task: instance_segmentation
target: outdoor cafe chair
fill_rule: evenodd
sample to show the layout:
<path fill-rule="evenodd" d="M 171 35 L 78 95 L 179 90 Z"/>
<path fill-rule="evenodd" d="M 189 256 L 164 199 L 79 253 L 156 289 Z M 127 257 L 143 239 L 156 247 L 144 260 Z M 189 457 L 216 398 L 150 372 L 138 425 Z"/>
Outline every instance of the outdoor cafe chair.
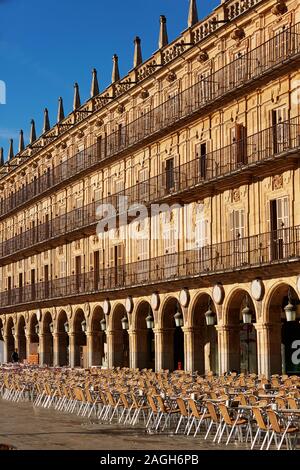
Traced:
<path fill-rule="evenodd" d="M 287 445 L 287 449 L 293 449 L 296 447 L 299 430 L 296 426 L 293 425 L 292 421 L 288 416 L 286 419 L 282 418 L 281 423 L 278 415 L 274 410 L 268 409 L 267 414 L 269 419 L 270 427 L 269 431 L 271 434 L 266 450 L 269 450 L 271 443 L 274 438 L 277 450 L 280 450 L 285 439 Z M 280 438 L 280 441 L 278 442 L 277 438 Z M 294 440 L 292 444 L 292 436 Z"/>

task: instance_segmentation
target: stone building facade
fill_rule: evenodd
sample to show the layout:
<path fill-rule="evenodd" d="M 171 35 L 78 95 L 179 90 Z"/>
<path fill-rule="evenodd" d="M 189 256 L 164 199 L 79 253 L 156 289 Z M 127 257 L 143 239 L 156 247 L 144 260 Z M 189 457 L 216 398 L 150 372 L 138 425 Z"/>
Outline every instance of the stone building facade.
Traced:
<path fill-rule="evenodd" d="M 198 21 L 197 2 L 190 0 L 187 30 L 169 44 L 165 17 L 160 17 L 159 48 L 148 60 L 143 61 L 140 38 L 134 40 L 134 67 L 124 78 L 120 77 L 117 55 L 113 57 L 112 84 L 100 93 L 95 69 L 92 76 L 91 98 L 82 105 L 78 87 L 75 83 L 73 111 L 65 117 L 61 98 L 56 125 L 51 127 L 46 109 L 43 133 L 38 138 L 32 120 L 30 142 L 26 147 L 21 132 L 18 152 L 14 154 L 12 141 L 7 162 L 1 156 L 0 181 L 0 326 L 6 362 L 16 347 L 22 361 L 38 353 L 40 364 L 168 369 L 185 368 L 203 373 L 209 370 L 220 373 L 232 370 L 267 374 L 299 372 L 296 350 L 300 334 L 299 318 L 300 268 L 300 170 L 299 166 L 300 128 L 300 6 L 297 0 L 225 0 L 204 20 Z"/>

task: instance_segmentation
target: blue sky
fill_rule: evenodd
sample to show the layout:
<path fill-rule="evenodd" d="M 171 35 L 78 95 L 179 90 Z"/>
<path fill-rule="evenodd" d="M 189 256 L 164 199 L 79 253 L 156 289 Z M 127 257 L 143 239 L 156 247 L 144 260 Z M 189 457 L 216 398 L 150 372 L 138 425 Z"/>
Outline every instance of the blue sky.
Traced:
<path fill-rule="evenodd" d="M 89 96 L 92 67 L 97 68 L 100 88 L 104 89 L 110 82 L 112 66 L 112 54 L 117 53 L 119 57 L 120 72 L 122 77 L 132 68 L 133 52 L 133 39 L 137 34 L 142 40 L 143 59 L 147 59 L 157 48 L 159 25 L 159 16 L 163 14 L 167 16 L 169 40 L 175 39 L 187 26 L 187 16 L 189 0 L 52 0 L 48 2 L 44 0 L 0 0 L 0 80 L 5 81 L 7 89 L 7 105 L 0 105 L 0 146 L 4 147 L 6 159 L 8 148 L 8 138 L 14 138 L 15 152 L 17 148 L 19 130 L 24 129 L 26 144 L 28 140 L 30 120 L 35 118 L 38 136 L 41 133 L 44 107 L 49 109 L 51 125 L 56 121 L 58 96 L 63 96 L 66 115 L 71 111 L 73 95 L 73 84 L 77 81 L 80 87 L 81 101 L 84 102 Z M 199 17 L 205 17 L 221 0 L 198 0 L 198 9 Z"/>

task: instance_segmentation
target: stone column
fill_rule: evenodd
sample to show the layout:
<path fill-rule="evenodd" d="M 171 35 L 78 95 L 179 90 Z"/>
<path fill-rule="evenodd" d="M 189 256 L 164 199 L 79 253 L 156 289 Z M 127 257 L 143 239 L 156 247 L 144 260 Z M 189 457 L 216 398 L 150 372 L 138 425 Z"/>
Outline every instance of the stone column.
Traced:
<path fill-rule="evenodd" d="M 87 349 L 87 367 L 90 367 L 95 364 L 93 364 L 93 357 L 94 353 L 93 342 L 93 334 L 95 334 L 91 331 L 88 331 L 87 333 L 86 331 Z"/>
<path fill-rule="evenodd" d="M 15 334 L 14 337 L 15 345 L 14 349 L 17 349 L 19 357 L 19 361 L 22 362 L 23 362 L 24 359 L 26 359 L 26 348 L 27 344 L 26 339 L 25 337 L 25 346 L 22 341 L 24 339 L 22 338 L 17 334 Z"/>
<path fill-rule="evenodd" d="M 258 374 L 264 374 L 268 377 L 273 374 L 282 374 L 281 342 L 281 323 L 277 323 L 257 323 L 254 325 L 256 329 L 257 333 L 257 348 L 258 370 Z"/>
<path fill-rule="evenodd" d="M 12 362 L 11 361 L 11 357 L 12 352 L 9 352 L 9 335 L 4 335 L 3 339 L 4 341 L 4 363 Z"/>
<path fill-rule="evenodd" d="M 155 370 L 156 372 L 160 371 L 163 367 L 163 332 L 164 330 L 160 328 L 154 328 L 153 330 L 155 337 Z"/>
<path fill-rule="evenodd" d="M 109 330 L 105 333 L 107 334 L 107 339 L 108 357 L 108 368 L 112 368 L 114 363 L 114 337 L 115 331 L 111 330 Z"/>
<path fill-rule="evenodd" d="M 54 366 L 58 366 L 60 365 L 59 354 L 59 343 L 60 333 L 58 332 L 54 332 L 53 335 L 53 364 Z"/>
<path fill-rule="evenodd" d="M 76 343 L 76 333 L 74 332 L 70 332 L 69 335 L 69 355 L 70 353 L 69 359 L 70 367 L 73 368 L 77 365 L 79 365 L 78 358 Z"/>
<path fill-rule="evenodd" d="M 138 348 L 138 331 L 136 330 L 130 330 L 132 329 L 128 330 L 129 338 L 129 367 L 132 368 L 138 368 L 139 356 L 138 358 L 139 353 Z"/>
<path fill-rule="evenodd" d="M 203 348 L 203 343 L 201 339 L 201 334 L 200 330 L 193 327 L 182 327 L 184 335 L 184 346 L 185 368 L 186 371 L 193 371 L 198 370 L 202 375 L 203 371 L 201 365 L 201 360 Z"/>
<path fill-rule="evenodd" d="M 50 333 L 42 333 L 40 334 L 39 335 L 39 361 L 40 365 L 47 364 L 47 365 L 51 365 L 54 363 L 52 338 L 52 334 Z"/>
<path fill-rule="evenodd" d="M 63 365 L 67 363 L 67 352 L 66 350 L 62 350 L 62 348 L 66 349 L 66 346 L 61 344 L 61 337 L 65 335 L 65 333 L 61 332 L 57 332 L 53 333 L 53 365 L 55 366 L 59 366 Z"/>
<path fill-rule="evenodd" d="M 219 367 L 219 373 L 222 374 L 232 370 L 236 370 L 239 371 L 240 367 L 240 349 L 239 345 L 240 339 L 240 325 L 217 325 L 216 329 L 218 333 L 218 345 Z"/>
<path fill-rule="evenodd" d="M 33 335 L 29 334 L 27 334 L 26 337 L 26 357 L 28 360 L 30 353 L 31 355 L 31 351 L 30 346 L 32 342 L 32 339 Z"/>

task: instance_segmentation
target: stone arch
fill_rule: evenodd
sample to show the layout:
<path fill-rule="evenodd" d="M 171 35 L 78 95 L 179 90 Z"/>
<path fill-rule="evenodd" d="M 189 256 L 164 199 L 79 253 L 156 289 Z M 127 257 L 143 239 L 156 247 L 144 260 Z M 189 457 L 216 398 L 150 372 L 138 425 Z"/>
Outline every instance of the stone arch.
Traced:
<path fill-rule="evenodd" d="M 224 322 L 227 328 L 228 339 L 227 344 L 228 366 L 229 370 L 247 373 L 257 373 L 258 368 L 257 359 L 257 335 L 255 325 L 257 317 L 256 307 L 247 289 L 238 287 L 232 290 L 227 297 L 224 307 Z M 252 314 L 252 322 L 244 325 L 242 312 L 247 304 Z"/>
<path fill-rule="evenodd" d="M 122 303 L 118 302 L 114 306 L 110 315 L 110 330 L 111 342 L 110 347 L 111 365 L 114 367 L 129 367 L 129 335 L 127 330 L 122 329 L 122 323 L 121 321 L 124 316 L 128 316 L 124 306 Z"/>
<path fill-rule="evenodd" d="M 273 285 L 267 294 L 265 301 L 265 307 L 264 311 L 265 319 L 268 330 L 268 343 L 270 366 L 270 373 L 286 373 L 291 375 L 300 373 L 300 366 L 297 362 L 293 360 L 293 354 L 295 350 L 295 345 L 300 338 L 300 326 L 299 321 L 300 305 L 299 296 L 293 283 L 289 282 L 279 281 Z M 286 318 L 285 308 L 289 302 L 289 292 L 291 296 L 291 301 L 297 313 L 297 321 L 288 322 Z"/>
<path fill-rule="evenodd" d="M 214 325 L 208 326 L 206 320 L 205 314 L 210 306 L 210 308 L 215 314 L 215 318 L 217 319 L 216 309 L 212 298 L 209 292 L 201 291 L 193 297 L 188 308 L 188 323 L 191 328 L 191 333 L 190 337 L 191 341 L 192 369 L 197 370 L 201 375 L 209 371 L 218 372 L 218 337 L 216 329 Z"/>
<path fill-rule="evenodd" d="M 174 316 L 177 310 L 181 313 L 183 319 L 183 312 L 181 307 L 179 304 L 177 297 L 169 295 L 165 298 L 161 307 L 161 318 L 160 318 L 162 334 L 162 356 L 161 360 L 162 368 L 171 370 L 182 369 L 184 368 L 184 336 L 182 327 L 176 327 Z"/>
<path fill-rule="evenodd" d="M 226 297 L 223 308 L 224 315 L 223 319 L 223 323 L 227 325 L 233 325 L 239 323 L 240 317 L 241 306 L 242 306 L 246 296 L 248 297 L 249 305 L 251 307 L 254 317 L 254 321 L 256 321 L 257 317 L 256 307 L 252 299 L 251 294 L 249 290 L 243 287 L 237 287 L 232 290 Z"/>
<path fill-rule="evenodd" d="M 56 345 L 55 343 L 54 348 L 54 361 L 55 365 L 64 366 L 69 364 L 69 336 L 65 329 L 65 323 L 68 323 L 68 318 L 65 310 L 61 309 L 57 316 L 56 325 L 56 331 L 55 333 L 57 337 Z"/>

